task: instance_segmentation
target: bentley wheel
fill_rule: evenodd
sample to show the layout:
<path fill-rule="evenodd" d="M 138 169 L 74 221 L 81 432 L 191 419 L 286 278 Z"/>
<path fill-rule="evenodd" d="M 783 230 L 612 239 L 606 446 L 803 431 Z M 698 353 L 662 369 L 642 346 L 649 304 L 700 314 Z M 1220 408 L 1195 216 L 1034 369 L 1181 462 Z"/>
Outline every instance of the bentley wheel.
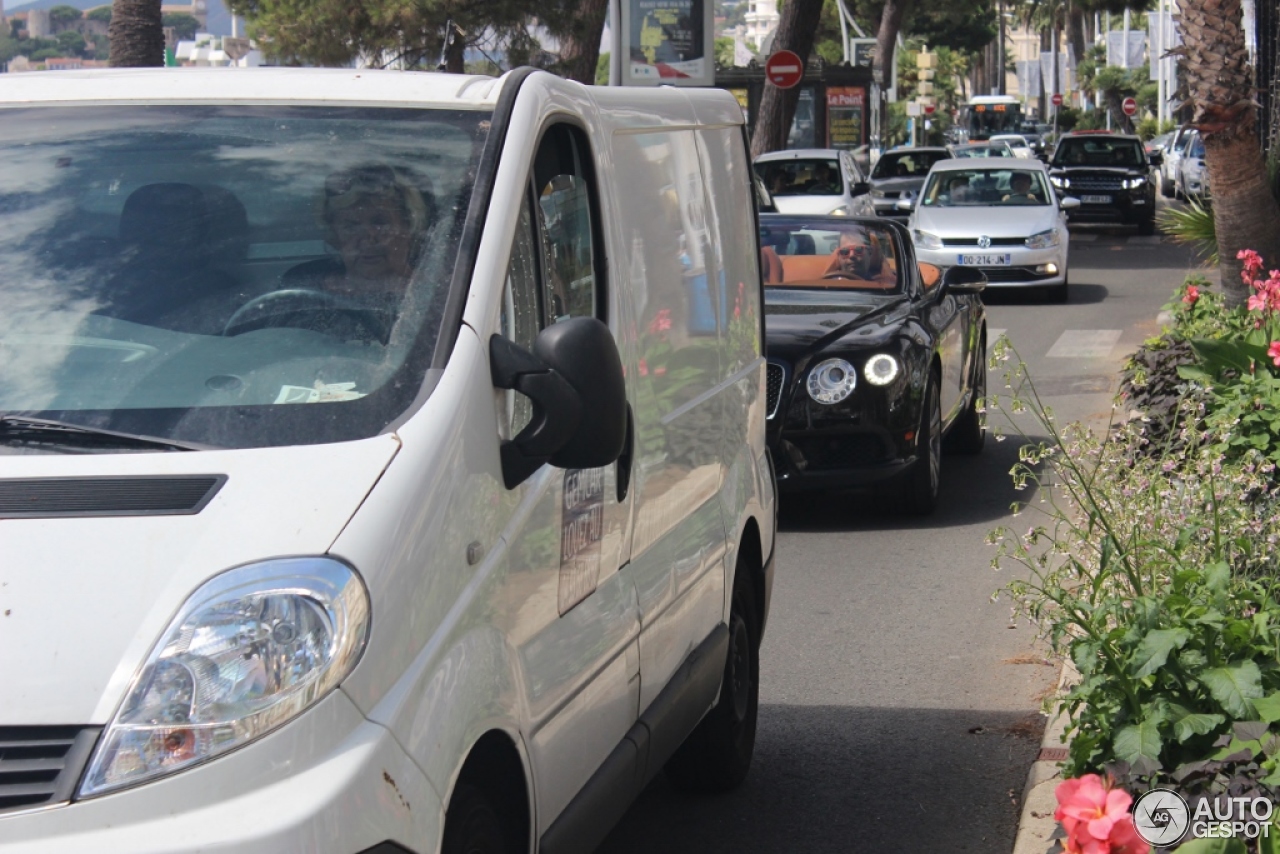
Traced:
<path fill-rule="evenodd" d="M 936 374 L 931 376 L 925 395 L 921 426 L 917 438 L 917 458 L 906 480 L 903 498 L 905 511 L 910 514 L 923 516 L 931 514 L 936 509 L 940 482 L 941 450 L 941 411 L 938 385 L 940 381 Z"/>
<path fill-rule="evenodd" d="M 983 424 L 980 409 L 986 393 L 987 366 L 985 360 L 986 342 L 984 337 L 972 389 L 972 397 L 968 406 L 960 416 L 947 437 L 947 449 L 957 454 L 972 455 L 980 453 L 985 443 L 986 430 Z"/>
<path fill-rule="evenodd" d="M 729 623 L 729 645 L 718 702 L 665 765 L 665 774 L 675 787 L 684 791 L 723 792 L 736 788 L 746 778 L 752 759 L 757 726 L 759 681 L 758 634 L 754 599 L 747 573 L 753 571 L 748 563 L 740 559 L 735 576 L 735 585 Z"/>

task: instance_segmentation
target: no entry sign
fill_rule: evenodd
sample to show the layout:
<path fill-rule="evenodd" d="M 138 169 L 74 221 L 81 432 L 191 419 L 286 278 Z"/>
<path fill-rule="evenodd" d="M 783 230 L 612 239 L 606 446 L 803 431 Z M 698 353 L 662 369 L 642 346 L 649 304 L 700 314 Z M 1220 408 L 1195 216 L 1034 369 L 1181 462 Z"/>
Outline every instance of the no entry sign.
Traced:
<path fill-rule="evenodd" d="M 1137 111 L 1137 105 L 1136 100 L 1132 97 L 1126 97 L 1122 103 L 1122 108 L 1125 115 L 1131 117 L 1135 115 Z"/>
<path fill-rule="evenodd" d="M 795 52 L 788 50 L 779 50 L 771 55 L 766 62 L 765 69 L 767 79 L 776 86 L 783 89 L 793 88 L 802 80 L 804 69 L 804 65 L 800 58 Z"/>
<path fill-rule="evenodd" d="M 1052 96 L 1051 101 L 1054 106 L 1061 106 L 1063 103 L 1063 97 L 1061 93 L 1054 93 Z"/>

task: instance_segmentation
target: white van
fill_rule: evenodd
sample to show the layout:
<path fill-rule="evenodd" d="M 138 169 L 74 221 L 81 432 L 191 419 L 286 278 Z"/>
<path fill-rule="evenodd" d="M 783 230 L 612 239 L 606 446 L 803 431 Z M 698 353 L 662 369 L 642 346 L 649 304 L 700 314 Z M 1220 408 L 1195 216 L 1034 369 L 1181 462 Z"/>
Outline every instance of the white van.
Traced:
<path fill-rule="evenodd" d="M 759 644 L 769 606 L 776 501 L 764 439 L 766 389 L 757 231 L 741 107 L 723 91 L 591 89 L 536 71 L 491 78 L 352 70 L 190 70 L 4 75 L 0 87 L 0 852 L 588 852 L 660 769 L 686 789 L 729 789 L 745 777 L 754 744 Z"/>

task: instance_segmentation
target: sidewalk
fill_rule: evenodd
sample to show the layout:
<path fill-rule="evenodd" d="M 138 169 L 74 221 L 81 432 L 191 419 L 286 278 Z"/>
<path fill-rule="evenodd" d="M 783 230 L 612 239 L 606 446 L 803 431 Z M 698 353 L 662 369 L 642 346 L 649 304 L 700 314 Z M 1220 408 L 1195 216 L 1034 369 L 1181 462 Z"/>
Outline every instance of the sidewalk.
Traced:
<path fill-rule="evenodd" d="M 1054 790 L 1062 779 L 1058 764 L 1066 758 L 1067 749 L 1062 739 L 1068 717 L 1059 705 L 1048 720 L 1036 761 L 1032 764 L 1022 795 L 1022 809 L 1012 854 L 1054 854 L 1063 850 L 1057 840 L 1064 836 L 1053 816 L 1057 806 Z M 1061 696 L 1066 686 L 1079 677 L 1074 667 L 1069 661 L 1063 663 L 1055 694 Z"/>

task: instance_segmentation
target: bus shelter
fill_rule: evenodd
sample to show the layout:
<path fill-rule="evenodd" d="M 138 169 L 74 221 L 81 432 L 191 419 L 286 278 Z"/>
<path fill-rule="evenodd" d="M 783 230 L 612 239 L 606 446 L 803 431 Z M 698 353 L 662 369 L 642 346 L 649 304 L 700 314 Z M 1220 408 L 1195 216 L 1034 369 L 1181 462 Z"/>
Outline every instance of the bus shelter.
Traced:
<path fill-rule="evenodd" d="M 830 148 L 852 150 L 868 143 L 870 131 L 872 76 L 870 68 L 863 66 L 835 65 L 820 62 L 809 62 L 799 86 L 799 96 L 796 111 L 788 137 L 788 148 Z M 767 84 L 762 61 L 749 67 L 716 68 L 715 86 L 733 92 L 743 107 L 750 132 L 754 129 L 764 88 Z"/>

